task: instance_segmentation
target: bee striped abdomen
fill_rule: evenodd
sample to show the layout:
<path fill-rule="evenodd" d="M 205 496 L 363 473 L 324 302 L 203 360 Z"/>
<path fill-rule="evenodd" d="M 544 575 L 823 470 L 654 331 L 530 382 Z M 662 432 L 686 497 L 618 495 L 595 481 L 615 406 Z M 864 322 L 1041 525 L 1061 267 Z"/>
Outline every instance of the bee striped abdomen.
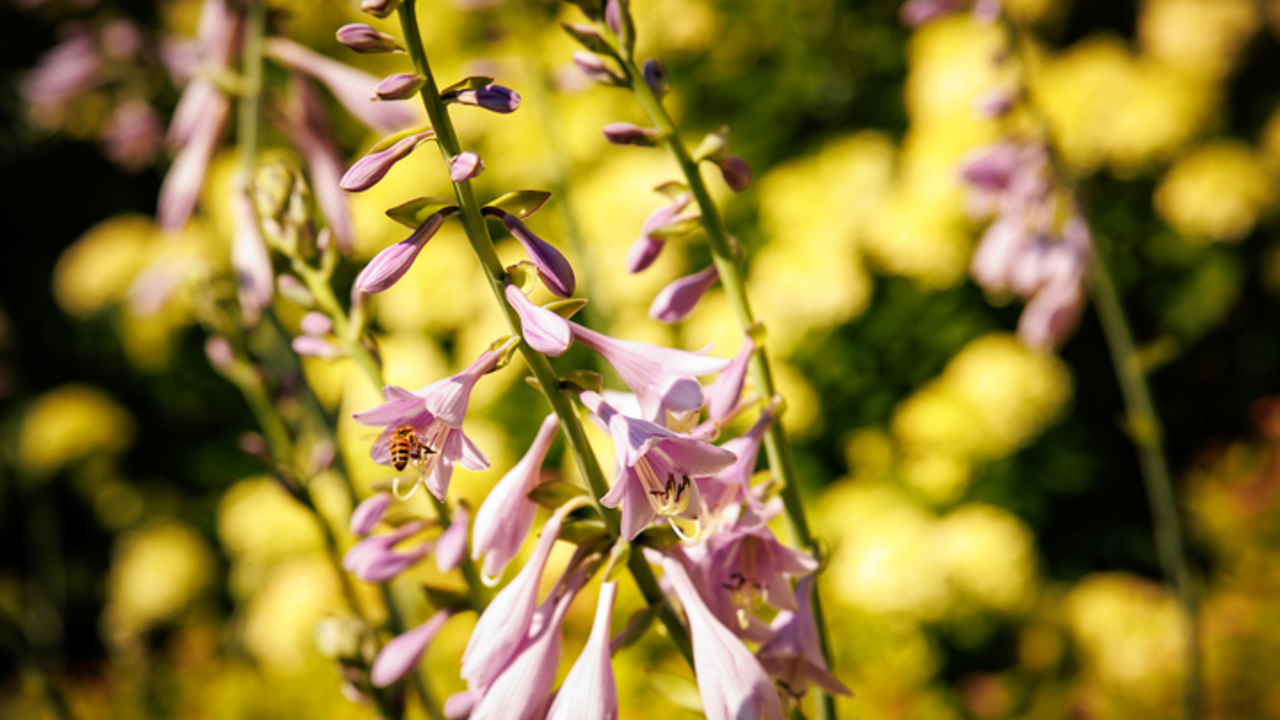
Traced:
<path fill-rule="evenodd" d="M 397 428 L 391 439 L 389 446 L 390 457 L 392 466 L 398 471 L 404 470 L 411 458 L 419 454 L 418 449 L 419 445 L 413 426 L 405 425 Z"/>

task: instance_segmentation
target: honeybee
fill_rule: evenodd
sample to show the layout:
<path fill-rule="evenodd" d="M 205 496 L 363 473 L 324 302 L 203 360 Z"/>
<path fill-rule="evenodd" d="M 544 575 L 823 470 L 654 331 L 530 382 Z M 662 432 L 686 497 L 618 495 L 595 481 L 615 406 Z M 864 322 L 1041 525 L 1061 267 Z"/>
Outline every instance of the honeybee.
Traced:
<path fill-rule="evenodd" d="M 390 440 L 388 449 L 393 467 L 398 471 L 403 471 L 411 460 L 417 462 L 425 456 L 433 454 L 434 450 L 419 440 L 412 425 L 404 425 L 396 428 Z"/>

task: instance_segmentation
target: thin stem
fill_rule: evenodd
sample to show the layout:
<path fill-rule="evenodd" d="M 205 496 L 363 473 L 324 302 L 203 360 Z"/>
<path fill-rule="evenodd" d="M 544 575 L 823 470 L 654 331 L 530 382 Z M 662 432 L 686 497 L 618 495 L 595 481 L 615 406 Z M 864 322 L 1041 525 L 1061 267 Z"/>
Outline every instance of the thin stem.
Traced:
<path fill-rule="evenodd" d="M 591 491 L 593 504 L 614 538 L 619 536 L 620 521 L 617 512 L 601 505 L 599 499 L 610 489 L 594 453 L 590 446 L 577 413 L 569 397 L 560 387 L 560 381 L 546 357 L 535 351 L 522 341 L 519 350 L 561 423 L 579 468 Z M 457 136 L 431 71 L 423 46 L 416 16 L 414 0 L 405 0 L 398 10 L 407 50 L 415 72 L 427 79 L 420 92 L 445 163 L 460 152 Z M 506 301 L 504 293 L 505 271 L 498 257 L 469 181 L 454 184 L 465 232 L 513 334 L 519 336 L 521 327 L 519 317 Z M 667 602 L 650 567 L 643 560 L 635 562 L 638 552 L 628 567 L 647 602 L 658 607 L 660 616 L 673 642 L 692 667 L 692 647 L 688 632 Z"/>
<path fill-rule="evenodd" d="M 249 190 L 256 164 L 260 130 L 263 65 L 262 59 L 265 16 L 265 0 L 248 0 L 241 63 L 241 92 L 238 102 L 237 142 L 239 151 L 239 162 L 237 182 L 239 191 L 245 192 Z"/>
<path fill-rule="evenodd" d="M 1193 720 L 1201 715 L 1201 677 L 1197 625 L 1198 609 L 1182 539 L 1177 507 L 1163 448 L 1163 430 L 1152 401 L 1146 380 L 1120 300 L 1099 249 L 1095 249 L 1092 294 L 1126 405 L 1128 432 L 1138 451 L 1145 488 L 1152 515 L 1158 558 L 1166 581 L 1172 584 L 1184 609 L 1187 636 L 1186 655 L 1187 674 L 1184 692 L 1185 718 Z"/>
<path fill-rule="evenodd" d="M 654 125 L 678 164 L 700 210 L 702 222 L 724 292 L 744 333 L 757 325 L 747 295 L 740 261 L 721 214 L 710 194 L 698 167 L 682 140 L 672 119 L 633 61 L 620 55 L 619 60 L 638 103 Z M 798 546 L 817 552 L 805 513 L 791 447 L 781 417 L 774 420 L 763 441 L 771 470 L 784 483 L 780 492 L 793 542 Z M 773 397 L 776 393 L 772 370 L 763 342 L 751 358 L 750 373 L 755 385 L 765 397 Z M 832 658 L 827 629 L 819 595 L 815 586 L 812 609 L 824 655 L 830 667 Z M 829 720 L 835 717 L 834 697 L 818 689 L 819 718 Z"/>

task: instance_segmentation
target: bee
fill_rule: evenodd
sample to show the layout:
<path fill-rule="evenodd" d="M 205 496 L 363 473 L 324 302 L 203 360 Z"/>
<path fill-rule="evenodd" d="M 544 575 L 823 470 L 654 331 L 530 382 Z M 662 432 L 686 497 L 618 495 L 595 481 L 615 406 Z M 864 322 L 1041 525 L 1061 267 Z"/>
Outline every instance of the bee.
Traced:
<path fill-rule="evenodd" d="M 411 459 L 416 462 L 426 455 L 433 454 L 434 450 L 419 440 L 412 425 L 402 425 L 394 431 L 389 444 L 389 452 L 393 467 L 398 471 L 403 471 Z"/>

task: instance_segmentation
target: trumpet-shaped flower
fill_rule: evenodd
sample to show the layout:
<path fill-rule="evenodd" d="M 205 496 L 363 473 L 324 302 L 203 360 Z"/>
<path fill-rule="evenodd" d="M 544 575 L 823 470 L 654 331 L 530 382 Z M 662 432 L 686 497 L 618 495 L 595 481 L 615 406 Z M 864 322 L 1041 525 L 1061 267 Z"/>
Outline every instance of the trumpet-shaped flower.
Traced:
<path fill-rule="evenodd" d="M 473 532 L 472 559 L 484 558 L 482 569 L 484 576 L 495 580 L 519 550 L 532 526 L 537 505 L 527 495 L 540 484 L 542 466 L 548 451 L 559 430 L 557 415 L 551 414 L 544 421 L 535 439 L 524 456 L 498 483 L 489 493 L 477 512 Z"/>
<path fill-rule="evenodd" d="M 533 304 L 516 285 L 508 285 L 505 290 L 506 299 L 521 319 L 522 338 L 537 352 L 553 357 L 562 355 L 572 345 L 573 333 L 567 320 L 550 310 Z"/>
<path fill-rule="evenodd" d="M 564 681 L 547 715 L 548 720 L 615 720 L 618 716 L 618 703 L 616 683 L 611 663 L 610 634 L 612 615 L 617 589 L 617 582 L 604 582 L 601 587 L 596 614 L 592 630 L 585 647 Z"/>
<path fill-rule="evenodd" d="M 759 500 L 751 493 L 749 484 L 754 472 L 762 439 L 775 418 L 771 407 L 765 409 L 749 431 L 722 444 L 722 448 L 734 454 L 737 458 L 732 465 L 702 482 L 700 488 L 709 515 L 718 519 L 743 499 L 759 512 L 763 511 Z"/>
<path fill-rule="evenodd" d="M 438 611 L 423 624 L 392 639 L 384 646 L 375 659 L 371 669 L 370 678 L 375 687 L 387 687 L 412 672 L 431 641 L 454 613 L 454 609 L 446 608 Z"/>
<path fill-rule="evenodd" d="M 517 576 L 494 598 L 476 624 L 462 658 L 461 678 L 467 680 L 470 689 L 483 690 L 493 683 L 520 649 L 533 622 L 540 581 L 552 548 L 558 536 L 562 521 L 558 513 L 549 519 L 530 559 Z"/>
<path fill-rule="evenodd" d="M 612 365 L 624 382 L 636 395 L 644 418 L 660 422 L 666 421 L 668 412 L 677 417 L 700 409 L 703 403 L 703 388 L 695 378 L 723 370 L 730 361 L 700 354 L 612 338 L 588 329 L 570 321 L 575 339 L 595 351 Z"/>
<path fill-rule="evenodd" d="M 704 604 L 693 582 L 680 562 L 666 557 L 662 562 L 666 575 L 685 610 L 690 628 L 697 680 L 707 720 L 782 720 L 783 716 L 777 692 L 761 664 L 737 636 L 719 621 Z"/>
<path fill-rule="evenodd" d="M 385 514 L 393 499 L 389 493 L 383 492 L 378 492 L 361 502 L 352 513 L 349 525 L 350 530 L 354 535 L 363 536 L 369 534 Z"/>
<path fill-rule="evenodd" d="M 823 655 L 812 611 L 812 598 L 814 577 L 810 575 L 801 579 L 796 586 L 797 609 L 780 611 L 771 625 L 773 636 L 757 650 L 757 658 L 765 669 L 787 693 L 798 699 L 806 693 L 810 685 L 816 684 L 831 694 L 852 695 L 851 691 L 831 673 Z"/>
<path fill-rule="evenodd" d="M 400 429 L 406 426 L 412 427 L 413 447 L 410 456 L 418 473 L 413 489 L 400 499 L 408 498 L 422 483 L 440 500 L 444 501 L 455 463 L 459 463 L 468 470 L 481 471 L 489 466 L 488 460 L 461 430 L 472 389 L 479 378 L 494 368 L 515 341 L 510 340 L 501 347 L 484 353 L 467 368 L 458 374 L 411 392 L 397 386 L 386 386 L 383 391 L 387 401 L 377 407 L 352 415 L 356 421 L 369 426 L 383 426 L 384 430 L 373 447 L 371 455 L 375 462 L 385 465 L 393 464 L 390 449 Z"/>
<path fill-rule="evenodd" d="M 694 478 L 711 476 L 732 465 L 736 457 L 731 452 L 674 432 L 657 424 L 623 415 L 596 393 L 588 391 L 581 394 L 582 401 L 610 431 L 617 455 L 618 474 L 611 490 L 600 501 L 607 507 L 622 507 L 622 534 L 628 540 L 633 539 L 657 517 L 665 517 L 679 534 L 686 535 L 674 519 L 678 517 L 696 523 L 701 522 L 704 509 Z"/>
<path fill-rule="evenodd" d="M 388 147 L 367 154 L 354 163 L 342 177 L 339 184 L 342 189 L 352 192 L 359 192 L 369 189 L 382 180 L 394 165 L 409 155 L 419 144 L 434 137 L 434 130 L 427 129 L 399 139 Z"/>
<path fill-rule="evenodd" d="M 757 347 L 751 336 L 745 336 L 738 352 L 728 365 L 706 391 L 708 415 L 711 420 L 719 425 L 725 423 L 736 410 L 744 385 L 746 373 L 751 359 Z"/>
<path fill-rule="evenodd" d="M 367 537 L 354 545 L 343 558 L 343 568 L 347 570 L 366 582 L 384 582 L 391 579 L 418 562 L 430 552 L 433 543 L 427 542 L 420 543 L 408 551 L 397 551 L 394 546 L 425 528 L 426 524 L 421 521 L 413 521 L 405 524 L 392 533 Z"/>

